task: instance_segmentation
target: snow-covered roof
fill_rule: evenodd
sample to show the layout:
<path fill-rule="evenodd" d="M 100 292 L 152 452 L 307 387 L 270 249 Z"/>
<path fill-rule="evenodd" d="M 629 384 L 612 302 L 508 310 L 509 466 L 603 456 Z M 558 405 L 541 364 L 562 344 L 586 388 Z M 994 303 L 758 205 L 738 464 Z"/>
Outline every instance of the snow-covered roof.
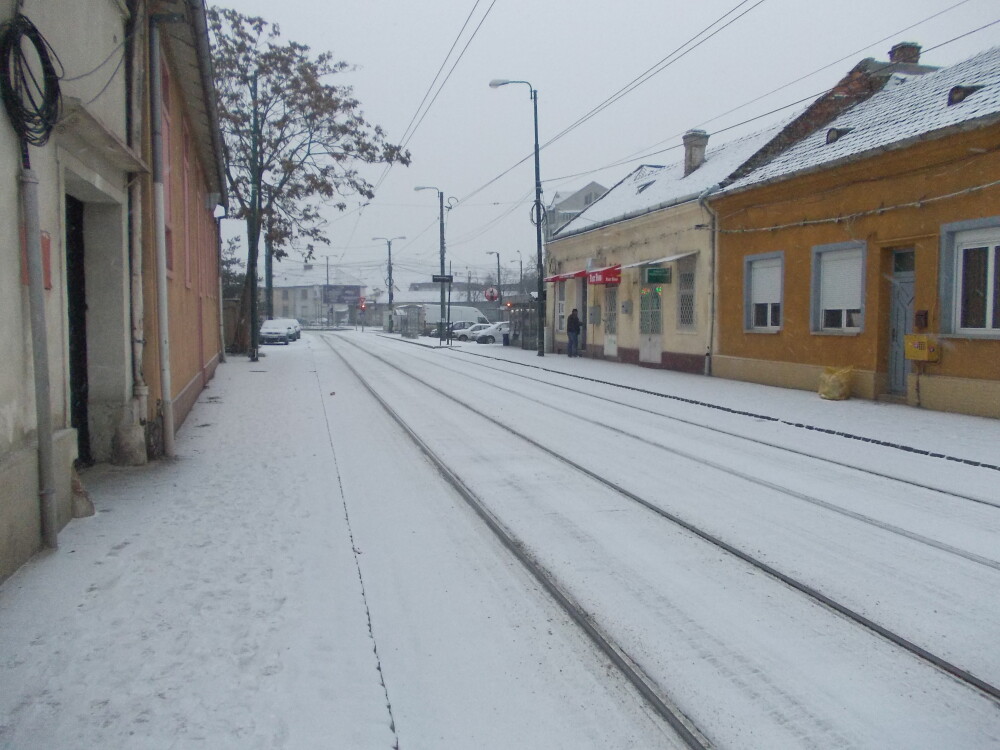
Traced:
<path fill-rule="evenodd" d="M 273 287 L 294 287 L 319 285 L 356 286 L 367 287 L 366 283 L 362 280 L 338 267 L 331 265 L 327 267 L 325 261 L 316 261 L 309 263 L 287 258 L 280 261 L 275 261 L 272 270 Z"/>
<path fill-rule="evenodd" d="M 704 162 L 689 175 L 684 176 L 684 159 L 668 166 L 644 165 L 636 169 L 554 234 L 555 240 L 617 222 L 661 208 L 691 200 L 718 184 L 771 139 L 787 124 L 785 120 L 769 128 L 707 149 Z"/>
<path fill-rule="evenodd" d="M 840 162 L 848 161 L 882 150 L 904 146 L 917 139 L 945 132 L 957 126 L 966 126 L 980 120 L 985 123 L 1000 120 L 1000 47 L 994 47 L 955 65 L 921 76 L 895 75 L 882 91 L 851 109 L 758 169 L 736 181 L 725 189 L 729 192 Z M 957 86 L 974 88 L 963 101 L 949 105 L 949 95 Z"/>

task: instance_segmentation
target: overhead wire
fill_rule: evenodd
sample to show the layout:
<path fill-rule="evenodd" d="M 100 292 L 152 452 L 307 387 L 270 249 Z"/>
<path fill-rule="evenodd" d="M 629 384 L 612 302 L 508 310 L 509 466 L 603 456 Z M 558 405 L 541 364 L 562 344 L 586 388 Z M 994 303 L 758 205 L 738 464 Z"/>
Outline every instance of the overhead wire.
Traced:
<path fill-rule="evenodd" d="M 539 146 L 540 151 L 563 137 L 624 96 L 640 86 L 681 58 L 701 45 L 760 5 L 767 0 L 758 0 L 753 6 L 714 31 L 705 38 L 698 41 L 705 34 L 751 0 L 742 0 L 738 4 L 723 14 L 655 64 L 586 113 L 569 126 Z M 496 182 L 534 156 L 532 152 L 495 177 L 460 200 L 460 203 L 469 199 Z"/>
<path fill-rule="evenodd" d="M 682 147 L 682 144 L 673 144 L 665 148 L 650 152 L 648 151 L 636 152 L 615 162 L 580 172 L 547 179 L 543 182 L 556 182 L 595 174 L 605 170 L 644 160 Z M 778 107 L 714 131 L 712 136 L 735 129 L 815 99 L 827 91 L 822 90 Z M 694 127 L 700 127 L 716 120 L 799 82 L 835 64 L 851 57 L 855 52 L 834 62 L 817 69 L 811 73 L 794 80 L 767 93 L 702 122 Z M 922 50 L 923 54 L 940 48 L 973 34 L 1000 23 L 1000 18 L 940 43 Z M 963 1 L 864 47 L 860 48 L 859 52 L 896 36 L 963 4 L 970 0 Z M 683 134 L 678 133 L 670 138 L 652 144 L 649 148 L 674 140 Z M 889 62 L 883 67 L 889 67 Z"/>
<path fill-rule="evenodd" d="M 835 60 L 781 85 L 769 91 L 699 123 L 695 127 L 702 127 L 792 86 L 845 61 L 851 59 L 878 44 L 883 43 L 957 8 L 972 0 L 961 0 L 946 8 L 855 50 Z M 631 161 L 632 157 L 666 142 L 674 140 L 677 136 L 675 135 L 644 148 L 624 158 L 625 162 Z M 924 53 L 931 50 L 936 48 L 928 48 Z"/>
<path fill-rule="evenodd" d="M 495 5 L 497 0 L 492 1 L 464 46 L 430 101 L 420 114 L 422 108 L 441 73 L 473 15 L 481 0 L 476 1 L 470 13 L 451 46 L 408 126 L 400 145 L 405 148 L 413 137 L 428 114 L 458 65 Z M 375 190 L 380 187 L 391 171 L 394 164 L 390 162 L 376 183 Z"/>
<path fill-rule="evenodd" d="M 699 127 L 712 122 L 791 86 L 841 62 L 875 45 L 888 40 L 953 10 L 971 1 L 972 0 L 962 0 L 945 8 L 878 40 L 874 41 L 854 52 L 844 56 L 813 71 L 729 110 L 704 121 L 695 127 Z M 679 145 L 673 145 L 667 148 L 652 152 L 648 152 L 644 149 L 609 164 L 580 172 L 549 179 L 542 181 L 548 183 L 595 174 L 602 171 L 649 158 L 679 148 Z M 823 93 L 819 92 L 810 96 L 785 105 L 718 130 L 712 134 L 716 134 L 727 131 L 769 116 L 802 103 Z M 461 200 L 467 200 L 501 179 L 533 156 L 533 154 L 529 154 Z M 1000 23 L 999 19 L 962 34 L 932 47 L 925 48 L 922 52 L 927 53 L 996 24 Z M 693 37 L 689 41 L 694 40 L 725 18 L 745 3 L 740 3 Z M 680 133 L 646 148 L 651 148 L 662 143 L 675 139 L 681 135 Z M 545 142 L 540 149 L 550 144 L 557 138 L 568 132 L 569 128 L 563 133 Z M 582 116 L 577 122 L 581 124 L 592 115 L 589 113 Z M 625 91 L 631 84 L 624 86 L 619 92 Z M 642 78 L 646 73 L 634 79 L 632 83 Z M 617 94 L 608 98 L 605 102 L 610 102 Z M 647 73 L 657 67 L 653 65 Z M 756 5 L 740 16 L 757 7 Z M 683 49 L 685 45 L 682 45 L 676 49 Z M 718 29 L 712 35 L 722 30 Z M 648 77 L 641 81 L 649 80 Z"/>

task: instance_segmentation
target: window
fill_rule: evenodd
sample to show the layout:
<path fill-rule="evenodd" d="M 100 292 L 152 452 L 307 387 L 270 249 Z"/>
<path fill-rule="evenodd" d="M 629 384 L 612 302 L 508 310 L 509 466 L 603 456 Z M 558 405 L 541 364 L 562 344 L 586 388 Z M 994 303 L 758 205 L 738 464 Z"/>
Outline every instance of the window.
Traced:
<path fill-rule="evenodd" d="M 565 297 L 566 291 L 565 286 L 565 282 L 558 282 L 557 287 L 556 316 L 558 324 L 557 330 L 562 331 L 566 330 L 565 322 L 566 318 L 565 311 Z"/>
<path fill-rule="evenodd" d="M 304 288 L 300 291 L 300 296 L 302 300 L 308 299 L 308 289 Z"/>
<path fill-rule="evenodd" d="M 689 329 L 695 327 L 695 276 L 696 258 L 688 258 L 678 261 L 678 292 L 677 301 L 678 305 L 677 324 L 679 329 Z"/>
<path fill-rule="evenodd" d="M 753 256 L 745 258 L 745 284 L 744 289 L 745 311 L 745 326 L 746 330 L 767 331 L 779 331 L 781 327 L 783 254 L 770 254 L 761 256 Z"/>
<path fill-rule="evenodd" d="M 858 332 L 863 329 L 864 247 L 857 243 L 843 243 L 813 248 L 813 284 L 812 289 L 813 331 L 851 333 Z"/>
<path fill-rule="evenodd" d="M 281 291 L 281 299 L 284 300 L 288 300 L 289 298 L 289 292 L 286 288 Z"/>
<path fill-rule="evenodd" d="M 1000 229 L 987 229 L 960 233 L 956 238 L 955 253 L 956 306 L 955 315 L 958 331 L 1000 333 Z"/>
<path fill-rule="evenodd" d="M 643 286 L 641 290 L 640 303 L 640 334 L 657 335 L 662 332 L 662 286 Z"/>

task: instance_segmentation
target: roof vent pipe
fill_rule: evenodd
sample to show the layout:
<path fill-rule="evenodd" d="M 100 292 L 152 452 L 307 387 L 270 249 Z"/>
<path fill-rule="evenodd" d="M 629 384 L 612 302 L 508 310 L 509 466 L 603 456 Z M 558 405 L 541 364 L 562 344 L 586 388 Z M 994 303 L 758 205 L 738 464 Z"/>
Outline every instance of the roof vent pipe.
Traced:
<path fill-rule="evenodd" d="M 687 176 L 698 168 L 705 160 L 705 153 L 709 137 L 705 131 L 701 130 L 689 130 L 683 137 L 683 141 L 685 152 L 684 175 Z"/>
<path fill-rule="evenodd" d="M 921 46 L 913 42 L 902 42 L 893 46 L 889 53 L 889 60 L 893 63 L 902 63 L 919 64 L 921 51 Z"/>

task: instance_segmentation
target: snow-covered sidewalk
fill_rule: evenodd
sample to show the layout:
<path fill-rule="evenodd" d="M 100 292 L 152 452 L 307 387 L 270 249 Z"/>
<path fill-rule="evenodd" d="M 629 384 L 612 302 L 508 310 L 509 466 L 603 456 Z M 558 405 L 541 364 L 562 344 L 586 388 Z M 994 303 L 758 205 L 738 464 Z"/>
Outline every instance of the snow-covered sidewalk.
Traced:
<path fill-rule="evenodd" d="M 0 587 L 0 748 L 322 747 L 333 737 L 343 738 L 343 747 L 390 747 L 393 742 L 343 508 L 316 381 L 309 368 L 276 370 L 269 357 L 256 364 L 235 358 L 221 367 L 178 434 L 177 459 L 129 469 L 101 466 L 84 472 L 83 480 L 97 508 L 96 517 L 74 521 L 60 534 L 58 551 L 40 554 Z"/>

